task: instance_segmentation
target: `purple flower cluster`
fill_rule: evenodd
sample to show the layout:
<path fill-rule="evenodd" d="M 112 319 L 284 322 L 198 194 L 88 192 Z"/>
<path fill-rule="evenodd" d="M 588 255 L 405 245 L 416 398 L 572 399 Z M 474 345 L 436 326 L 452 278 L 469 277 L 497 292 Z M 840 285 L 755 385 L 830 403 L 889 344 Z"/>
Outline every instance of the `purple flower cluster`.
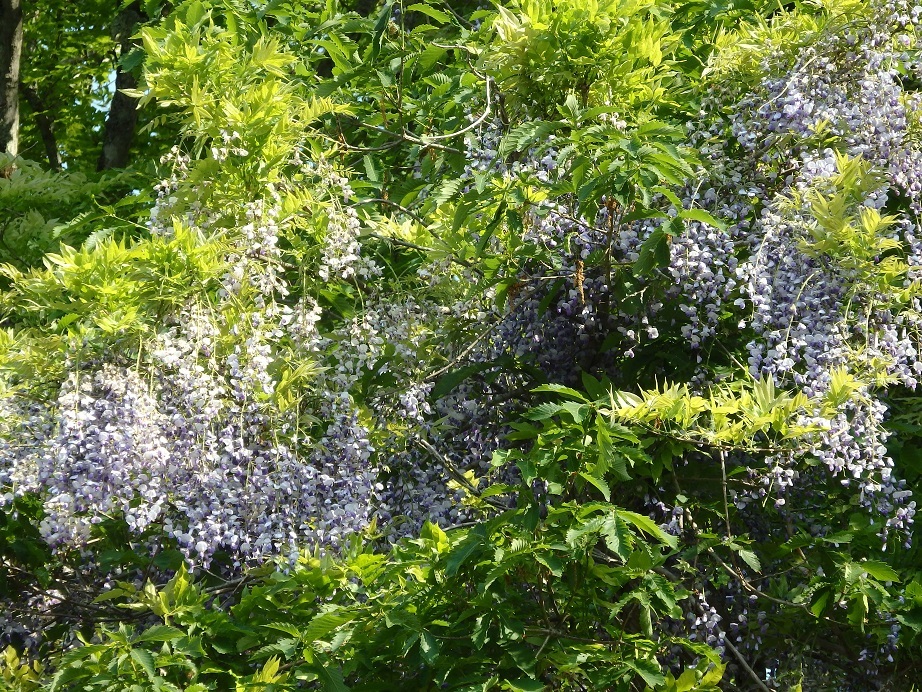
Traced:
<path fill-rule="evenodd" d="M 295 553 L 306 545 L 338 546 L 346 535 L 364 530 L 375 518 L 406 517 L 411 531 L 428 518 L 448 518 L 460 494 L 447 486 L 451 476 L 441 463 L 426 463 L 412 438 L 440 438 L 431 430 L 428 371 L 434 352 L 446 353 L 434 330 L 448 316 L 464 321 L 474 318 L 468 307 L 445 308 L 425 297 L 397 293 L 386 282 L 368 287 L 353 315 L 325 320 L 313 283 L 302 275 L 295 286 L 282 247 L 306 221 L 285 213 L 285 183 L 267 186 L 262 196 L 230 208 L 220 207 L 220 195 L 193 176 L 195 165 L 177 149 L 166 158 L 175 174 L 160 185 L 150 224 L 152 234 L 171 237 L 177 222 L 228 240 L 224 272 L 213 295 L 204 295 L 164 318 L 164 326 L 128 363 L 110 355 L 90 362 L 69 361 L 65 380 L 52 402 L 30 404 L 0 396 L 5 421 L 0 450 L 0 482 L 13 493 L 37 491 L 48 498 L 42 532 L 52 546 L 85 546 L 94 525 L 106 517 L 121 517 L 136 535 L 154 528 L 172 538 L 194 563 L 207 565 L 217 551 L 228 552 L 237 564 Z M 382 272 L 376 261 L 362 255 L 359 217 L 348 204 L 352 194 L 347 180 L 322 161 L 299 166 L 319 180 L 321 202 L 309 220 L 319 227 L 315 274 L 328 282 L 375 279 Z M 242 155 L 231 132 L 213 154 L 215 161 Z M 431 267 L 435 293 L 443 274 Z"/>
<path fill-rule="evenodd" d="M 762 56 L 754 89 L 744 80 L 725 80 L 703 98 L 701 120 L 689 132 L 708 164 L 708 177 L 686 191 L 684 204 L 701 204 L 728 225 L 726 232 L 688 223 L 685 234 L 673 239 L 669 271 L 675 282 L 672 294 L 688 321 L 680 329 L 690 347 L 699 348 L 715 337 L 721 318 L 750 331 L 748 366 L 753 377 L 771 376 L 779 386 L 798 389 L 813 397 L 827 394 L 833 369 L 846 365 L 860 377 L 871 371 L 913 389 L 922 371 L 918 296 L 895 297 L 917 277 L 920 253 L 915 220 L 892 201 L 906 199 L 909 213 L 918 211 L 921 154 L 914 112 L 916 96 L 903 89 L 904 76 L 920 72 L 913 48 L 920 15 L 909 3 L 878 3 L 867 7 L 868 21 L 834 22 L 810 35 L 796 51 L 786 44 L 768 48 Z M 903 482 L 893 477 L 893 463 L 886 453 L 885 410 L 870 386 L 859 389 L 832 419 L 818 416 L 806 421 L 824 428 L 811 451 L 836 479 L 854 489 L 862 505 L 883 517 L 882 539 L 893 530 L 906 537 L 916 508 Z M 850 212 L 855 219 L 865 210 L 898 210 L 877 236 L 896 245 L 907 259 L 905 283 L 887 288 L 858 271 L 853 260 L 810 250 L 818 223 L 812 206 L 817 194 L 830 197 L 840 168 L 835 152 L 862 159 L 869 171 Z M 772 492 L 779 508 L 799 477 L 798 459 L 769 459 L 754 465 L 756 489 L 738 496 L 741 505 Z M 727 101 L 732 103 L 729 120 L 725 117 Z"/>

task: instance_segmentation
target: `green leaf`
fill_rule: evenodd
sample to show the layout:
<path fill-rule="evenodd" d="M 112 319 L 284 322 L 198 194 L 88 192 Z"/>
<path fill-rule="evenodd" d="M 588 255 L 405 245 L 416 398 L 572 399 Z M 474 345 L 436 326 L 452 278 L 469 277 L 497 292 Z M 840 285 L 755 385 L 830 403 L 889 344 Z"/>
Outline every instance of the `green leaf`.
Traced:
<path fill-rule="evenodd" d="M 202 21 L 205 17 L 206 11 L 203 3 L 198 0 L 196 0 L 189 4 L 186 10 L 185 20 L 187 25 L 191 27 L 196 25 Z"/>
<path fill-rule="evenodd" d="M 421 656 L 427 664 L 432 665 L 438 657 L 439 653 L 439 644 L 436 638 L 427 631 L 423 631 L 420 637 L 419 643 Z"/>
<path fill-rule="evenodd" d="M 722 680 L 725 669 L 725 665 L 719 664 L 713 661 L 711 664 L 713 666 L 704 676 L 700 682 L 702 686 L 711 685 L 715 685 Z"/>
<path fill-rule="evenodd" d="M 438 206 L 449 200 L 457 198 L 465 181 L 459 178 L 445 181 L 436 193 L 432 197 L 436 204 Z"/>
<path fill-rule="evenodd" d="M 639 255 L 633 266 L 639 275 L 644 276 L 652 274 L 655 269 L 668 266 L 670 259 L 670 237 L 662 225 L 655 229 L 641 245 Z"/>
<path fill-rule="evenodd" d="M 631 545 L 631 535 L 625 523 L 620 519 L 616 513 L 612 513 L 606 519 L 602 527 L 602 533 L 605 539 L 607 548 L 613 553 L 625 560 L 629 557 Z"/>
<path fill-rule="evenodd" d="M 483 536 L 475 531 L 471 531 L 462 541 L 452 548 L 447 557 L 446 562 L 446 575 L 450 577 L 456 575 L 463 564 L 471 557 L 482 549 L 483 543 Z"/>
<path fill-rule="evenodd" d="M 730 546 L 737 551 L 743 561 L 752 569 L 756 572 L 761 572 L 761 564 L 755 552 L 751 550 L 746 549 L 736 546 Z"/>
<path fill-rule="evenodd" d="M 681 139 L 684 135 L 683 131 L 678 127 L 659 121 L 653 121 L 651 120 L 638 126 L 635 131 L 636 136 L 646 136 L 651 138 L 654 136 L 672 139 Z"/>
<path fill-rule="evenodd" d="M 870 560 L 859 563 L 859 566 L 872 577 L 880 581 L 899 582 L 901 581 L 899 574 L 892 569 L 888 564 L 879 561 Z"/>
<path fill-rule="evenodd" d="M 671 548 L 676 549 L 678 544 L 677 537 L 665 532 L 650 518 L 627 510 L 618 510 L 619 516 L 639 529 L 649 535 L 653 536 Z"/>
<path fill-rule="evenodd" d="M 654 688 L 658 688 L 665 684 L 665 679 L 658 664 L 653 661 L 645 660 L 627 660 L 627 665 L 639 674 L 646 684 Z"/>
<path fill-rule="evenodd" d="M 708 212 L 699 208 L 695 208 L 680 211 L 678 217 L 682 219 L 697 221 L 722 230 L 726 230 L 726 224 L 718 220 Z"/>
<path fill-rule="evenodd" d="M 430 45 L 419 54 L 418 60 L 421 67 L 425 70 L 429 69 L 444 56 L 447 52 L 445 49 L 434 45 Z"/>
<path fill-rule="evenodd" d="M 857 594 L 852 598 L 848 608 L 847 619 L 853 625 L 859 627 L 863 632 L 865 622 L 869 612 L 869 604 L 867 595 L 863 592 Z"/>
<path fill-rule="evenodd" d="M 376 22 L 374 29 L 371 47 L 371 56 L 372 60 L 376 58 L 382 48 L 384 35 L 391 20 L 393 1 L 390 0 L 384 4 Z"/>
<path fill-rule="evenodd" d="M 131 72 L 142 65 L 144 61 L 145 55 L 144 51 L 139 48 L 135 48 L 128 53 L 123 55 L 122 56 L 119 61 L 120 68 L 125 72 Z"/>
<path fill-rule="evenodd" d="M 597 517 L 583 524 L 571 527 L 566 533 L 565 540 L 570 547 L 576 547 L 581 545 L 587 537 L 593 537 L 600 529 L 604 523 L 605 517 Z"/>
<path fill-rule="evenodd" d="M 650 607 L 643 605 L 639 611 L 639 618 L 641 629 L 645 636 L 652 638 L 653 636 L 653 629 L 652 612 Z"/>
<path fill-rule="evenodd" d="M 584 394 L 572 388 L 557 384 L 545 384 L 537 387 L 532 390 L 534 392 L 546 392 L 562 394 L 582 402 L 589 403 L 589 401 Z"/>
<path fill-rule="evenodd" d="M 511 692 L 543 692 L 547 687 L 543 682 L 529 678 L 525 679 L 520 678 L 513 681 L 505 680 L 503 689 L 509 690 Z"/>
<path fill-rule="evenodd" d="M 373 158 L 369 155 L 365 155 L 363 159 L 366 172 L 366 176 L 368 180 L 374 183 L 380 183 L 380 176 L 377 170 L 376 170 Z"/>
<path fill-rule="evenodd" d="M 318 674 L 323 684 L 323 689 L 327 692 L 350 692 L 350 688 L 345 685 L 342 671 L 338 667 L 328 666 L 324 666 L 319 670 Z"/>
<path fill-rule="evenodd" d="M 340 626 L 351 621 L 356 615 L 347 611 L 332 611 L 316 615 L 302 632 L 298 632 L 293 636 L 300 636 L 305 643 L 310 643 L 325 637 Z M 290 630 L 284 629 L 285 632 L 291 634 Z"/>
<path fill-rule="evenodd" d="M 599 450 L 595 471 L 598 476 L 604 476 L 609 470 L 613 471 L 619 480 L 631 480 L 627 468 L 627 458 L 617 450 L 613 443 L 611 432 L 606 421 L 599 415 L 596 421 L 596 440 Z"/>
<path fill-rule="evenodd" d="M 493 217 L 482 233 L 479 241 L 475 250 L 476 257 L 480 258 L 484 256 L 485 251 L 498 227 L 505 216 L 506 202 L 505 201 L 498 205 Z"/>
<path fill-rule="evenodd" d="M 600 381 L 587 372 L 583 371 L 581 374 L 581 378 L 583 386 L 590 397 L 596 400 L 607 399 L 608 395 L 608 388 L 601 383 Z"/>
<path fill-rule="evenodd" d="M 922 613 L 917 612 L 915 613 L 898 614 L 897 617 L 900 623 L 917 633 L 922 632 Z"/>
<path fill-rule="evenodd" d="M 548 420 L 561 412 L 562 408 L 559 403 L 549 402 L 545 402 L 534 407 L 523 415 L 529 420 L 537 421 Z"/>
<path fill-rule="evenodd" d="M 152 654 L 148 651 L 144 649 L 131 649 L 130 654 L 131 658 L 139 664 L 143 668 L 149 679 L 149 680 L 154 681 L 157 677 L 154 665 L 154 660 Z"/>
<path fill-rule="evenodd" d="M 261 625 L 264 627 L 283 632 L 297 639 L 300 639 L 302 635 L 300 629 L 290 623 L 274 622 Z M 318 636 L 324 636 L 323 634 Z"/>
<path fill-rule="evenodd" d="M 608 485 L 603 479 L 585 472 L 580 472 L 580 476 L 598 490 L 604 497 L 606 501 L 610 501 L 611 493 L 610 487 Z"/>
<path fill-rule="evenodd" d="M 687 668 L 676 681 L 676 692 L 689 692 L 694 689 L 697 682 L 696 670 L 693 668 Z"/>
<path fill-rule="evenodd" d="M 862 565 L 848 561 L 843 566 L 843 573 L 846 584 L 851 585 L 857 582 L 864 573 Z"/>
<path fill-rule="evenodd" d="M 564 563 L 558 558 L 551 554 L 544 554 L 534 553 L 534 559 L 545 567 L 556 577 L 560 577 L 563 572 Z"/>
<path fill-rule="evenodd" d="M 295 653 L 298 647 L 300 640 L 295 638 L 287 637 L 267 645 L 261 647 L 252 654 L 252 659 L 258 659 L 271 655 L 280 654 L 286 659 L 290 659 Z"/>
<path fill-rule="evenodd" d="M 579 404 L 576 402 L 567 401 L 560 404 L 559 407 L 560 411 L 568 413 L 575 424 L 582 424 L 589 412 L 589 407 L 584 404 Z"/>
<path fill-rule="evenodd" d="M 124 590 L 119 588 L 114 588 L 101 594 L 93 599 L 93 603 L 101 603 L 107 601 L 126 597 L 129 593 Z"/>
<path fill-rule="evenodd" d="M 661 194 L 679 211 L 683 210 L 683 204 L 677 195 L 670 189 L 664 186 L 657 186 L 651 189 L 654 192 Z"/>
<path fill-rule="evenodd" d="M 814 594 L 811 602 L 810 609 L 815 616 L 820 617 L 826 609 L 832 597 L 833 591 L 831 587 L 825 586 Z"/>
<path fill-rule="evenodd" d="M 828 535 L 822 538 L 824 542 L 832 544 L 846 544 L 851 542 L 854 538 L 854 533 L 844 531 Z"/>
<path fill-rule="evenodd" d="M 77 689 L 73 687 L 61 687 L 66 683 L 76 680 L 80 680 L 92 674 L 81 667 L 69 667 L 60 667 L 52 679 L 49 689 L 52 692 L 62 689 Z"/>
<path fill-rule="evenodd" d="M 546 141 L 549 134 L 560 128 L 564 124 L 559 122 L 533 121 L 516 127 L 503 138 L 498 151 L 499 156 L 504 159 L 512 153 L 524 151 L 537 143 Z"/>
<path fill-rule="evenodd" d="M 426 521 L 420 531 L 420 538 L 431 543 L 439 553 L 445 552 L 449 545 L 449 541 L 445 532 L 436 524 L 430 521 Z"/>
<path fill-rule="evenodd" d="M 176 628 L 164 625 L 158 625 L 148 629 L 134 641 L 139 642 L 168 642 L 181 638 L 186 635 Z"/>
<path fill-rule="evenodd" d="M 626 566 L 630 569 L 646 572 L 652 569 L 653 565 L 652 559 L 643 544 L 632 552 L 626 564 Z M 637 592 L 637 596 L 643 595 L 645 592 Z"/>
<path fill-rule="evenodd" d="M 450 21 L 451 17 L 450 15 L 442 11 L 421 3 L 416 3 L 405 8 L 409 11 L 415 11 L 426 15 L 440 24 L 445 23 Z"/>

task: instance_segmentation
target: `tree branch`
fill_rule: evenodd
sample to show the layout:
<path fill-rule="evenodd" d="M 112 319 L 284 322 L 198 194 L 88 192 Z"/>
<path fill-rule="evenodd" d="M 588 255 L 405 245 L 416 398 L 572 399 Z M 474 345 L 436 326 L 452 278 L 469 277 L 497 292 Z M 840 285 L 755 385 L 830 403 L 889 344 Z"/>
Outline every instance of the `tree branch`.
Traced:
<path fill-rule="evenodd" d="M 53 129 L 53 120 L 49 117 L 46 105 L 34 87 L 21 83 L 20 88 L 35 117 L 36 125 L 44 145 L 47 159 L 50 168 L 57 171 L 61 171 L 61 163 L 58 145 Z"/>

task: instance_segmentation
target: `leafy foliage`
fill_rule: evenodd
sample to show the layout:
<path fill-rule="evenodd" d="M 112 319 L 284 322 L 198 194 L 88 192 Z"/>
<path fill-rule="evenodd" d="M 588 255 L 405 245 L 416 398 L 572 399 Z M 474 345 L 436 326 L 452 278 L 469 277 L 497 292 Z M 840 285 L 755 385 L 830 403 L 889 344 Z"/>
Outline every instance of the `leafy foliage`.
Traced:
<path fill-rule="evenodd" d="M 919 13 L 897 0 L 779 6 L 747 2 L 512 2 L 465 13 L 457 3 L 305 3 L 184 2 L 139 31 L 144 79 L 135 93 L 173 147 L 156 165 L 159 183 L 121 176 L 94 182 L 80 172 L 77 138 L 65 172 L 19 161 L 0 191 L 9 200 L 0 341 L 0 597 L 4 598 L 2 685 L 9 689 L 644 690 L 905 688 L 918 674 L 922 580 L 912 536 L 918 464 L 922 245 L 918 237 L 922 153 L 915 120 Z"/>

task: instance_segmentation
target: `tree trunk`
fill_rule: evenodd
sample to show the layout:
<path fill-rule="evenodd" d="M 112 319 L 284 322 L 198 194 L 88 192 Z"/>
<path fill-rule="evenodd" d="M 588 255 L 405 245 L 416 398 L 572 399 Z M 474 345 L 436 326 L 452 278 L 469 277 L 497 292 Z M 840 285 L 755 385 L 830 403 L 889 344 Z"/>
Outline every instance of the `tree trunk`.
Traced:
<path fill-rule="evenodd" d="M 134 138 L 138 118 L 137 111 L 137 99 L 123 94 L 122 89 L 136 89 L 138 85 L 137 79 L 131 72 L 125 71 L 119 66 L 116 73 L 116 91 L 111 103 L 105 126 L 102 150 L 97 165 L 99 171 L 126 167 L 130 159 L 130 151 Z M 120 57 L 124 57 L 134 47 L 131 39 L 134 29 L 142 19 L 140 2 L 133 2 L 122 10 L 115 21 L 114 32 L 120 43 Z"/>
<path fill-rule="evenodd" d="M 61 163 L 57 141 L 53 129 L 53 121 L 48 115 L 46 105 L 34 88 L 21 83 L 20 88 L 35 117 L 35 121 L 44 145 L 50 169 L 61 170 Z"/>
<path fill-rule="evenodd" d="M 23 15 L 20 0 L 0 0 L 0 151 L 16 156 L 18 152 L 19 108 L 19 96 L 18 91 L 19 83 L 20 61 L 23 37 Z"/>

